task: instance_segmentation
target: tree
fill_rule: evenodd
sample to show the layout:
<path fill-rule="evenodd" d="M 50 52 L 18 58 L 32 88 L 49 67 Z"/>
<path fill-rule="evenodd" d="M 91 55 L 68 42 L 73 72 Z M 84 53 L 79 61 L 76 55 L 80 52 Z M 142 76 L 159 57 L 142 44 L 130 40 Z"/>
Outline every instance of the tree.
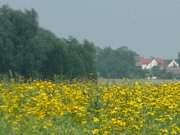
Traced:
<path fill-rule="evenodd" d="M 26 76 L 31 73 L 33 66 L 33 60 L 34 60 L 32 40 L 36 34 L 38 30 L 37 14 L 36 13 L 33 9 L 31 10 L 26 10 L 23 12 L 19 10 L 14 10 L 8 7 L 8 6 L 4 6 L 0 8 L 0 24 L 1 22 L 0 29 L 0 55 L 1 65 L 5 66 L 1 67 L 0 72 L 6 73 L 10 70 L 14 73 L 23 74 Z"/>
<path fill-rule="evenodd" d="M 96 50 L 95 45 L 91 42 L 87 41 L 89 40 L 84 40 L 84 42 L 82 46 L 83 50 L 82 48 L 82 53 L 83 57 L 82 58 L 85 65 L 86 71 L 86 75 L 90 77 L 95 78 L 97 77 L 97 70 L 96 55 Z"/>
<path fill-rule="evenodd" d="M 180 65 L 180 51 L 178 54 L 178 62 Z"/>
<path fill-rule="evenodd" d="M 107 78 L 117 78 L 130 77 L 134 77 L 135 75 L 134 73 L 137 71 L 139 71 L 136 66 L 136 58 L 137 54 L 134 52 L 130 50 L 126 47 L 116 48 L 118 49 L 112 49 L 111 47 L 107 47 L 103 49 L 98 49 L 97 60 L 98 58 L 97 63 L 98 71 L 100 74 L 100 76 Z"/>
<path fill-rule="evenodd" d="M 47 50 L 46 54 L 46 58 L 43 62 L 42 69 L 44 78 L 51 78 L 55 75 L 61 75 L 61 76 L 65 75 L 65 70 L 67 70 L 66 59 L 67 52 L 66 51 L 63 45 L 64 45 L 60 40 L 56 39 L 56 42 L 52 43 L 50 48 Z"/>
<path fill-rule="evenodd" d="M 96 51 L 95 47 L 93 43 L 86 40 L 81 43 L 76 39 L 72 37 L 67 39 L 59 38 L 56 35 L 49 31 L 39 27 L 38 22 L 38 15 L 34 9 L 30 10 L 15 10 L 7 6 L 2 6 L 4 7 L 0 7 L 0 63 L 0 74 L 7 74 L 10 70 L 14 76 L 16 74 L 24 76 L 26 78 L 33 77 L 31 78 L 51 79 L 55 75 L 64 76 L 71 79 L 74 78 L 83 78 L 96 77 Z"/>

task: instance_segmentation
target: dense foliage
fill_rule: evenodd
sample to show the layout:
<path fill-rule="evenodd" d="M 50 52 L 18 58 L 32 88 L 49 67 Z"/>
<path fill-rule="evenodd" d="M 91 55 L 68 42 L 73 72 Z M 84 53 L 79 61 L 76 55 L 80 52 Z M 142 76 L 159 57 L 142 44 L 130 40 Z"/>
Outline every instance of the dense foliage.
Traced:
<path fill-rule="evenodd" d="M 105 84 L 100 82 L 97 87 L 97 83 L 90 82 L 56 83 L 57 84 L 47 81 L 35 81 L 31 83 L 0 83 L 0 134 L 5 135 L 11 134 L 42 135 L 50 135 L 48 134 L 57 135 L 85 135 L 83 134 L 92 135 L 117 135 L 121 134 L 132 135 L 138 135 L 142 134 L 149 135 L 176 135 L 180 134 L 180 82 L 172 82 L 157 84 L 147 82 L 139 83 L 141 82 L 129 83 L 126 82 L 118 84 Z"/>
<path fill-rule="evenodd" d="M 180 51 L 178 54 L 178 62 L 180 65 Z"/>
<path fill-rule="evenodd" d="M 139 70 L 136 68 L 135 63 L 136 63 L 135 58 L 136 54 L 130 50 L 125 47 L 119 48 L 115 50 L 109 48 L 99 49 L 101 48 L 96 49 L 93 43 L 86 40 L 81 43 L 76 39 L 71 37 L 68 39 L 60 38 L 56 37 L 53 33 L 49 31 L 39 27 L 38 22 L 38 15 L 34 9 L 25 11 L 17 10 L 12 9 L 7 6 L 0 7 L 0 66 L 0 74 L 8 74 L 14 77 L 18 74 L 27 78 L 31 77 L 44 79 L 45 78 L 52 79 L 56 75 L 61 77 L 70 79 L 73 78 L 96 78 L 97 71 L 101 77 L 117 78 L 126 77 L 134 77 L 139 74 L 142 77 Z"/>
<path fill-rule="evenodd" d="M 62 39 L 58 38 L 51 32 L 39 27 L 38 22 L 38 16 L 35 10 L 24 10 L 26 11 L 14 10 L 6 6 L 0 7 L 0 66 L 0 74 L 10 74 L 14 76 L 17 74 L 25 77 L 42 78 L 51 78 L 55 75 L 61 75 L 61 77 L 75 78 L 82 77 L 88 78 L 91 77 L 96 77 L 96 61 L 95 63 L 96 51 L 94 45 L 90 42 L 86 40 L 82 43 L 73 38 L 66 39 Z"/>
<path fill-rule="evenodd" d="M 130 50 L 126 47 L 116 48 L 118 49 L 112 49 L 111 47 L 107 47 L 103 49 L 99 48 L 97 50 L 97 70 L 100 76 L 106 78 L 121 78 L 125 77 L 132 78 L 143 78 L 144 76 L 144 72 L 139 68 L 136 65 L 138 55 L 134 52 Z"/>

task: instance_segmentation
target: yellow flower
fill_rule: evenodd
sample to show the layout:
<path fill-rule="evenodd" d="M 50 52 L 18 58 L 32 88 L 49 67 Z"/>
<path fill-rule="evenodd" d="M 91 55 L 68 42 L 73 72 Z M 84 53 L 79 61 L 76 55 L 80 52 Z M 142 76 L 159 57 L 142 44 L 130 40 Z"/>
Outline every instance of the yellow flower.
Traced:
<path fill-rule="evenodd" d="M 99 133 L 99 129 L 93 129 L 92 134 L 95 135 Z"/>
<path fill-rule="evenodd" d="M 95 118 L 94 116 L 93 121 L 95 123 L 99 122 L 99 120 L 96 116 Z"/>

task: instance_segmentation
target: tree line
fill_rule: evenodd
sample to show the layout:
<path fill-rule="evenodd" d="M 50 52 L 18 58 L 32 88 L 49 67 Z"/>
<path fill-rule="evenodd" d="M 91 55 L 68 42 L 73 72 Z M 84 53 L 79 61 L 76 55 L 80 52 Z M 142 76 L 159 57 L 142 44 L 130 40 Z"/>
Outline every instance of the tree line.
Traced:
<path fill-rule="evenodd" d="M 97 77 L 112 78 L 122 78 L 126 77 L 131 78 L 144 78 L 146 74 L 141 68 L 136 66 L 136 62 L 138 57 L 137 53 L 131 50 L 126 47 L 122 47 L 115 49 L 108 47 L 103 48 L 97 47 L 91 42 L 87 40 L 81 42 L 76 39 L 72 37 L 66 38 L 60 38 L 58 37 L 50 31 L 40 27 L 38 21 L 38 14 L 34 9 L 30 10 L 15 10 L 6 5 L 0 7 L 0 75 L 5 75 L 16 76 L 20 75 L 26 78 L 52 79 L 54 77 L 61 77 L 66 79 L 81 78 L 90 78 L 97 79 Z M 178 60 L 180 64 L 180 52 Z"/>
<path fill-rule="evenodd" d="M 141 68 L 136 66 L 136 63 L 138 58 L 138 54 L 131 50 L 130 50 L 126 47 L 122 47 L 115 49 L 110 48 L 112 47 L 106 47 L 104 48 L 98 48 L 97 51 L 97 68 L 98 74 L 100 77 L 107 78 L 143 78 L 145 77 L 145 73 L 144 72 Z"/>
<path fill-rule="evenodd" d="M 26 78 L 32 77 L 35 78 L 51 78 L 55 75 L 59 75 L 66 78 L 76 78 L 80 77 L 83 78 L 96 77 L 96 49 L 93 43 L 86 40 L 80 42 L 76 39 L 72 37 L 66 39 L 57 37 L 51 32 L 40 27 L 38 23 L 38 15 L 34 9 L 30 10 L 15 10 L 6 5 L 0 8 L 0 70 L 0 74 L 22 75 Z"/>

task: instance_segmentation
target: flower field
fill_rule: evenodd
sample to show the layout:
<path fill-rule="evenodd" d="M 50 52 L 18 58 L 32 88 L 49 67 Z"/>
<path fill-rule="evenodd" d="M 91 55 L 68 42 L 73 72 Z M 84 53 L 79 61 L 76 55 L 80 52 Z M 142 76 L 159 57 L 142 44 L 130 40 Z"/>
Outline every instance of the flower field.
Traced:
<path fill-rule="evenodd" d="M 180 134 L 180 82 L 171 82 L 158 84 L 147 82 L 142 83 L 138 82 L 113 84 L 89 82 L 55 83 L 48 81 L 34 81 L 30 83 L 0 83 L 0 135 L 76 135 L 143 135 L 176 135 Z"/>

